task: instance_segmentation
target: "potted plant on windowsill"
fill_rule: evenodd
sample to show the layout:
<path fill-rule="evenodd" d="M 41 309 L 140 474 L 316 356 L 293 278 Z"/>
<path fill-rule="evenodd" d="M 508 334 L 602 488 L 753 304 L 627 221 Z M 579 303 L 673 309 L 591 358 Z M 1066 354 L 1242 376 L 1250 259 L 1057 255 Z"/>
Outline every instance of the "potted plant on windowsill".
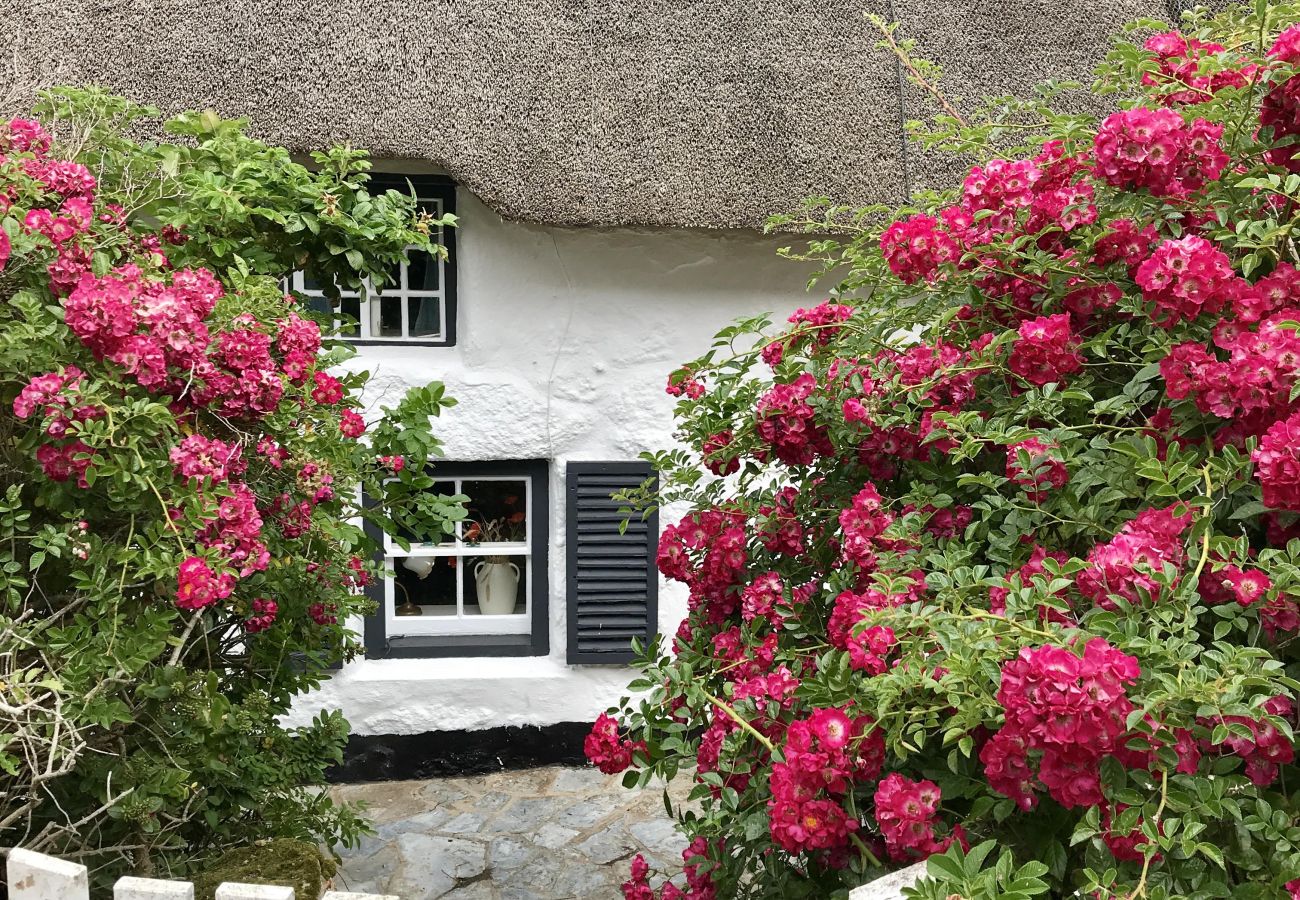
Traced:
<path fill-rule="evenodd" d="M 488 554 L 479 559 L 473 570 L 480 613 L 486 615 L 509 615 L 515 612 L 518 596 L 518 586 L 521 575 L 519 567 L 508 555 Z M 515 512 L 508 515 L 495 518 L 476 519 L 466 526 L 464 541 L 474 545 L 483 544 L 516 543 L 525 539 L 524 512 Z"/>

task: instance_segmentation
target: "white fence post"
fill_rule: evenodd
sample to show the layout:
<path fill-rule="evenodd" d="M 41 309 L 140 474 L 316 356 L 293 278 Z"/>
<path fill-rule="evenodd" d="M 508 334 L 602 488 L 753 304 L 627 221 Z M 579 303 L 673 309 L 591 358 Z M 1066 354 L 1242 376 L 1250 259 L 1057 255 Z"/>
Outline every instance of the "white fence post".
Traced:
<path fill-rule="evenodd" d="M 119 879 L 114 886 L 114 900 L 194 900 L 194 885 L 187 882 L 173 881 L 126 876 Z"/>
<path fill-rule="evenodd" d="M 87 868 L 83 865 L 74 863 L 20 848 L 15 848 L 9 851 L 7 859 L 7 881 L 10 900 L 89 900 Z"/>
<path fill-rule="evenodd" d="M 89 900 L 88 875 L 86 866 L 20 848 L 8 850 L 7 863 L 8 900 Z M 195 893 L 193 883 L 126 876 L 118 879 L 113 890 L 114 900 L 194 900 Z M 215 900 L 295 900 L 295 888 L 288 886 L 226 882 L 215 890 Z M 400 900 L 397 896 L 334 891 L 327 891 L 319 900 Z"/>
<path fill-rule="evenodd" d="M 854 889 L 850 893 L 850 900 L 902 900 L 902 888 L 913 886 L 926 875 L 927 863 L 923 861 L 904 869 L 896 871 Z"/>
<path fill-rule="evenodd" d="M 293 888 L 289 886 L 250 884 L 227 882 L 218 886 L 215 892 L 215 900 L 294 900 L 295 893 Z"/>

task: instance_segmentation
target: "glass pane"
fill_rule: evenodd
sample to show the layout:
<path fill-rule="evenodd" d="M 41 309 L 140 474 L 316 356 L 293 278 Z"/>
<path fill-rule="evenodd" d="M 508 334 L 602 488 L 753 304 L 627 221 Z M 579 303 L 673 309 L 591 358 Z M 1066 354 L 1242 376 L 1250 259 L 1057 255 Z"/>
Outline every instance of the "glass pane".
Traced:
<path fill-rule="evenodd" d="M 409 254 L 410 262 L 408 268 L 408 280 L 407 289 L 412 292 L 435 292 L 439 290 L 439 265 L 437 260 L 429 253 L 413 251 Z"/>
<path fill-rule="evenodd" d="M 390 560 L 396 574 L 394 581 L 394 610 L 397 615 L 416 615 L 415 609 L 420 609 L 419 615 L 456 617 L 456 581 L 458 564 L 462 562 L 454 557 L 445 558 L 413 556 Z"/>
<path fill-rule="evenodd" d="M 400 290 L 402 286 L 401 281 L 401 275 L 402 263 L 394 263 L 385 267 L 386 277 L 381 286 L 377 279 L 373 282 L 377 292 L 385 292 L 383 291 L 395 292 Z"/>
<path fill-rule="evenodd" d="M 527 540 L 527 506 L 526 481 L 520 480 L 467 480 L 462 483 L 462 492 L 470 498 L 467 506 L 469 515 L 462 532 L 467 543 L 523 542 Z"/>
<path fill-rule="evenodd" d="M 440 319 L 441 307 L 441 300 L 436 297 L 414 297 L 407 300 L 408 308 L 409 334 L 413 337 L 440 337 L 442 332 Z"/>
<path fill-rule="evenodd" d="M 345 319 L 340 325 L 340 335 L 353 336 L 359 335 L 359 329 L 357 323 L 360 317 L 361 301 L 356 297 L 343 297 L 338 310 Z"/>
<path fill-rule="evenodd" d="M 394 173 L 372 172 L 365 190 L 373 196 L 380 194 L 390 189 L 397 190 L 402 193 L 407 193 L 409 189 L 405 178 Z"/>
<path fill-rule="evenodd" d="M 330 302 L 322 296 L 315 296 L 309 298 L 305 304 L 306 309 L 318 314 L 327 315 L 333 311 Z"/>
<path fill-rule="evenodd" d="M 437 218 L 441 217 L 442 213 L 441 204 L 441 200 L 431 199 L 429 200 L 418 200 L 416 205 L 419 211 L 427 212 L 431 216 Z"/>
<path fill-rule="evenodd" d="M 527 599 L 529 595 L 527 580 L 527 558 L 520 556 L 502 556 L 490 555 L 479 557 L 469 556 L 462 558 L 463 570 L 461 574 L 463 581 L 465 613 L 468 618 L 477 615 L 522 615 L 527 613 Z"/>
<path fill-rule="evenodd" d="M 372 305 L 377 302 L 380 310 L 379 327 L 375 332 L 372 324 L 372 332 L 381 337 L 402 337 L 402 327 L 401 298 L 389 296 L 371 300 Z"/>

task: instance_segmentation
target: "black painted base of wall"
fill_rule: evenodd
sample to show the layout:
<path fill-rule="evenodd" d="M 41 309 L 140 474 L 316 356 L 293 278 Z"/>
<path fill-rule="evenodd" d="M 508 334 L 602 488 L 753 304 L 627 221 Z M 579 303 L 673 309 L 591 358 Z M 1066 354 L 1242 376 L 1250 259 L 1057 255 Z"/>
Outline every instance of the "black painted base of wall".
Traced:
<path fill-rule="evenodd" d="M 582 744 L 591 726 L 583 723 L 560 723 L 546 726 L 508 726 L 476 731 L 446 731 L 409 735 L 352 735 L 348 742 L 343 763 L 327 772 L 328 779 L 336 784 L 485 774 L 510 769 L 521 769 L 547 765 L 586 765 Z"/>

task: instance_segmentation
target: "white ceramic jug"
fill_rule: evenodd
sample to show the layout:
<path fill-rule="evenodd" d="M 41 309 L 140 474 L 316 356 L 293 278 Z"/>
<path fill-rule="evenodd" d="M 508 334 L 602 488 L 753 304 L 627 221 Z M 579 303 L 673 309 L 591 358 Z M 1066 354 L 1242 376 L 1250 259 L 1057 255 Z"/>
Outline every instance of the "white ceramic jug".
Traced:
<path fill-rule="evenodd" d="M 518 585 L 520 574 L 519 567 L 513 563 L 496 563 L 481 560 L 473 567 L 480 613 L 487 615 L 508 615 L 514 613 L 517 601 Z"/>

